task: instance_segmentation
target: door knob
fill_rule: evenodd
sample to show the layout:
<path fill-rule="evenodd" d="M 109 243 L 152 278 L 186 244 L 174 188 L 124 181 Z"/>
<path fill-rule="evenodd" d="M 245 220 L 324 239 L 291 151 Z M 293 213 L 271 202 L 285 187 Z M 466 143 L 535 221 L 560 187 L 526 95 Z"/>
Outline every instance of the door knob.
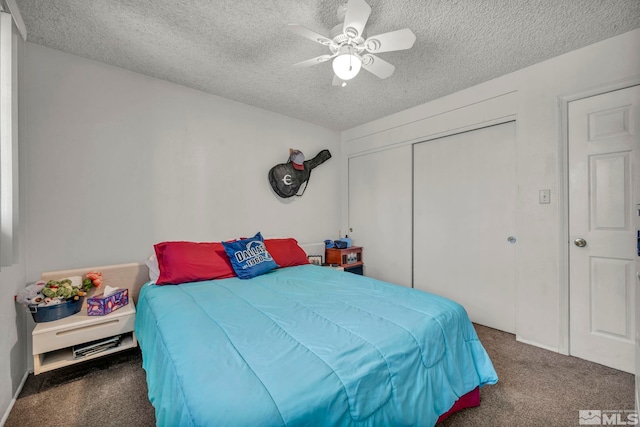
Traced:
<path fill-rule="evenodd" d="M 586 240 L 585 240 L 581 238 L 578 238 L 574 240 L 574 244 L 578 247 L 585 247 L 587 244 Z"/>
<path fill-rule="evenodd" d="M 516 238 L 513 236 L 509 236 L 507 239 L 508 242 L 512 244 L 515 244 L 516 242 Z"/>

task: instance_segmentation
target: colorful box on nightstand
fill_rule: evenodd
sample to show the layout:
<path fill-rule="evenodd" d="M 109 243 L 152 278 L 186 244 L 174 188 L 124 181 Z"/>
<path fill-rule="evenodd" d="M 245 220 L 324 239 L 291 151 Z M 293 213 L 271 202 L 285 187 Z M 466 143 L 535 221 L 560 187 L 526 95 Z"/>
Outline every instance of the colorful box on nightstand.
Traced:
<path fill-rule="evenodd" d="M 87 299 L 87 314 L 90 316 L 100 316 L 108 314 L 128 304 L 129 302 L 128 289 L 121 289 L 105 297 L 101 295 L 92 297 Z"/>

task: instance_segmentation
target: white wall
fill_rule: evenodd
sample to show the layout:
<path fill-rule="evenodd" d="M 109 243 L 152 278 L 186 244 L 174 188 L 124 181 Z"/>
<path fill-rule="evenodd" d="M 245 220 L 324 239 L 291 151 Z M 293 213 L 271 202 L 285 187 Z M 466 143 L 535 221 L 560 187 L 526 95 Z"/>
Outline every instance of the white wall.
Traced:
<path fill-rule="evenodd" d="M 451 95 L 346 131 L 342 133 L 343 149 L 347 158 L 370 151 L 417 142 L 460 131 L 517 118 L 516 156 L 519 194 L 517 206 L 516 317 L 517 339 L 555 350 L 566 351 L 566 271 L 563 263 L 566 244 L 563 234 L 563 223 L 565 216 L 563 169 L 562 134 L 560 107 L 562 99 L 593 91 L 611 89 L 630 82 L 640 82 L 640 28 L 633 31 L 512 73 Z M 545 205 L 538 204 L 539 189 L 551 189 L 551 204 Z M 348 204 L 343 202 L 342 228 L 347 229 Z M 346 200 L 349 196 L 343 192 L 342 199 Z M 347 161 L 340 165 L 347 168 Z"/>
<path fill-rule="evenodd" d="M 27 371 L 27 363 L 29 355 L 27 354 L 26 313 L 23 306 L 14 303 L 13 296 L 17 291 L 25 286 L 24 268 L 20 263 L 9 267 L 3 267 L 0 273 L 0 280 L 3 298 L 0 299 L 0 420 L 7 415 L 6 411 L 9 407 Z"/>
<path fill-rule="evenodd" d="M 28 259 L 27 279 L 36 280 L 42 271 L 117 263 L 142 261 L 151 254 L 153 243 L 165 240 L 211 241 L 252 235 L 259 230 L 266 236 L 293 236 L 302 243 L 322 241 L 326 238 L 339 236 L 339 158 L 340 138 L 337 132 L 301 121 L 26 42 L 24 77 L 26 89 L 21 95 L 27 113 L 21 140 L 22 155 L 26 156 L 26 211 Z M 328 148 L 334 157 L 313 171 L 309 186 L 303 197 L 283 201 L 272 192 L 267 179 L 268 169 L 287 160 L 290 147 L 300 149 L 309 159 L 322 149 Z"/>
<path fill-rule="evenodd" d="M 18 218 L 17 243 L 14 247 L 19 253 L 14 258 L 14 264 L 9 267 L 3 267 L 0 271 L 0 289 L 2 293 L 0 300 L 0 425 L 4 424 L 4 420 L 8 415 L 8 410 L 17 394 L 25 377 L 30 355 L 27 350 L 27 314 L 24 307 L 15 303 L 13 297 L 19 290 L 25 287 L 26 248 L 24 243 L 25 235 L 25 225 L 22 218 Z M 22 65 L 21 61 L 23 45 L 22 40 L 18 37 L 14 25 L 14 38 L 18 48 L 18 77 L 22 71 Z M 24 159 L 19 156 L 19 165 L 13 165 L 19 169 L 20 181 L 24 179 Z M 18 213 L 24 212 L 23 200 L 19 195 L 17 199 L 19 204 Z M 23 81 L 19 80 L 17 84 L 21 85 Z M 20 110 L 18 119 L 22 119 Z"/>

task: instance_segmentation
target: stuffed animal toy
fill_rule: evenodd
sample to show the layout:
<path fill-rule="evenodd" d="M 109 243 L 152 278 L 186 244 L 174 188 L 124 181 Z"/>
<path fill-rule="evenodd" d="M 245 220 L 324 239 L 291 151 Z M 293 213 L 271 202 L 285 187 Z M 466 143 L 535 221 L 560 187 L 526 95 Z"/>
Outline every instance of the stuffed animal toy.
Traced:
<path fill-rule="evenodd" d="M 17 293 L 16 298 L 16 302 L 26 305 L 31 304 L 39 304 L 44 302 L 44 297 L 41 292 L 45 285 L 45 281 L 40 281 L 28 286 Z"/>
<path fill-rule="evenodd" d="M 102 272 L 93 271 L 85 273 L 85 277 L 82 282 L 82 288 L 87 292 L 93 287 L 100 288 L 103 282 L 102 276 Z"/>
<path fill-rule="evenodd" d="M 72 285 L 71 279 L 64 279 L 60 281 L 51 280 L 47 282 L 39 281 L 18 292 L 16 296 L 16 302 L 27 305 L 35 305 L 42 306 L 58 304 L 71 299 L 77 300 L 86 293 L 78 287 Z"/>
<path fill-rule="evenodd" d="M 65 300 L 73 297 L 78 295 L 79 289 L 78 287 L 72 285 L 71 279 L 64 279 L 60 281 L 49 280 L 45 286 L 42 290 L 42 294 L 46 297 L 53 298 L 61 298 Z"/>

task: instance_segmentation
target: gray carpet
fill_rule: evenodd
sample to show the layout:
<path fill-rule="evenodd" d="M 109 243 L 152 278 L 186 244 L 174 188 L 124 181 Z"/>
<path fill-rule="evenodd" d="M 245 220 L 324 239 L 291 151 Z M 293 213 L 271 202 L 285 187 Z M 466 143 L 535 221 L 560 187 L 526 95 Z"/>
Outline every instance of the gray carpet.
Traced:
<path fill-rule="evenodd" d="M 488 353 L 498 374 L 499 382 L 495 385 L 481 388 L 481 406 L 456 413 L 443 422 L 442 426 L 484 427 L 489 426 L 579 426 L 579 410 L 635 410 L 635 383 L 633 375 L 573 357 L 562 355 L 516 341 L 513 335 L 478 325 L 474 325 L 480 339 Z"/>
<path fill-rule="evenodd" d="M 105 357 L 44 373 L 36 376 L 30 373 L 4 427 L 22 427 L 27 426 L 50 427 L 130 426 L 155 426 L 154 410 L 147 397 L 145 373 L 141 367 L 142 359 L 139 349 L 131 349 Z"/>
<path fill-rule="evenodd" d="M 494 364 L 500 380 L 498 384 L 481 389 L 482 405 L 478 408 L 466 409 L 448 418 L 440 425 L 473 427 L 478 426 L 578 426 L 578 410 L 634 410 L 634 376 L 576 358 L 561 355 L 515 341 L 514 335 L 477 325 L 476 329 Z M 155 426 L 154 410 L 148 400 L 144 372 L 141 367 L 141 356 L 137 348 L 107 357 L 35 376 L 30 375 L 6 422 L 5 427 L 32 426 L 46 427 L 101 426 Z"/>

